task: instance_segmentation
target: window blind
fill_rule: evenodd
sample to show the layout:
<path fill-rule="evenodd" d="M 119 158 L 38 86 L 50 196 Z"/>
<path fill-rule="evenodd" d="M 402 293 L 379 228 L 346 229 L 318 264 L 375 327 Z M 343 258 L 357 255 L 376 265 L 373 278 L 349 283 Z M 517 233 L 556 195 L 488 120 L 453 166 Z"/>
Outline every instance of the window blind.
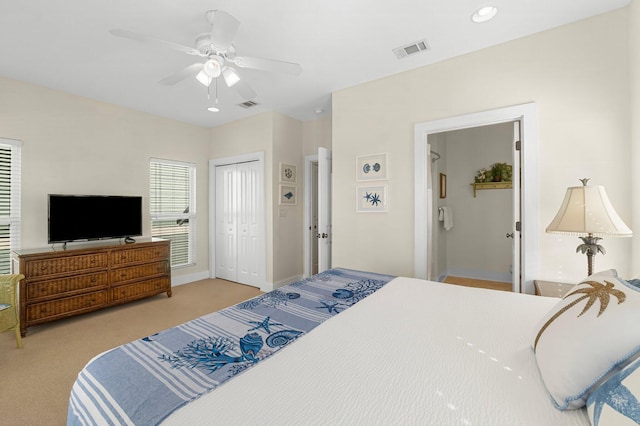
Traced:
<path fill-rule="evenodd" d="M 15 140 L 0 138 L 0 274 L 7 274 L 11 273 L 11 251 L 16 250 L 20 248 L 20 187 L 21 165 L 21 142 Z"/>
<path fill-rule="evenodd" d="M 196 221 L 195 202 L 195 165 L 191 163 L 186 163 L 167 160 L 151 159 L 150 166 L 150 204 L 151 230 L 152 236 L 171 240 L 171 263 L 172 267 L 184 266 L 194 264 L 195 253 L 195 225 Z"/>

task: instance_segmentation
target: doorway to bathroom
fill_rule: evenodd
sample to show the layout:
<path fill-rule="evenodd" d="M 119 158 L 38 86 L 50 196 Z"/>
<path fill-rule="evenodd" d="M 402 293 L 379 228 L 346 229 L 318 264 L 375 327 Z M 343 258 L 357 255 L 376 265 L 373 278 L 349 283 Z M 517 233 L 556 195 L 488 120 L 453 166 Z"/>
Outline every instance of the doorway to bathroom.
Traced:
<path fill-rule="evenodd" d="M 430 279 L 453 284 L 487 286 L 494 288 L 510 288 L 513 281 L 513 242 L 512 221 L 520 221 L 514 211 L 514 197 L 518 196 L 520 188 L 513 188 L 513 161 L 514 139 L 519 139 L 518 135 L 514 135 L 514 121 L 429 134 L 431 180 L 436 188 L 432 192 L 432 207 L 431 270 Z"/>
<path fill-rule="evenodd" d="M 415 230 L 414 251 L 415 276 L 419 278 L 432 279 L 433 231 L 434 212 L 433 191 L 439 191 L 442 186 L 441 182 L 446 182 L 446 190 L 447 197 L 454 188 L 451 182 L 452 177 L 450 172 L 441 180 L 439 174 L 434 183 L 431 173 L 429 135 L 452 131 L 505 123 L 511 123 L 513 127 L 513 203 L 513 217 L 509 234 L 513 234 L 511 255 L 512 291 L 517 292 L 534 293 L 533 280 L 538 276 L 538 225 L 537 154 L 537 107 L 534 103 L 519 105 L 420 123 L 415 126 L 414 139 L 415 155 L 414 159 L 415 205 L 414 226 Z M 468 188 L 472 187 L 473 178 L 478 170 L 471 170 L 472 175 L 465 177 Z M 454 212 L 454 228 L 457 223 Z"/>

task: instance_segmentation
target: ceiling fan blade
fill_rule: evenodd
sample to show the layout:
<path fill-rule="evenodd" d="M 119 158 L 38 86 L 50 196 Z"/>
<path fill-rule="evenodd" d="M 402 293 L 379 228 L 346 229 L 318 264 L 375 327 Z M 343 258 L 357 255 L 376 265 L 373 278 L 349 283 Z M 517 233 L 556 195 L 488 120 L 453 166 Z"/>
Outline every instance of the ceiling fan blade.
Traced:
<path fill-rule="evenodd" d="M 173 85 L 189 77 L 194 76 L 203 68 L 203 63 L 195 63 L 175 73 L 170 75 L 159 81 L 159 84 L 166 85 Z"/>
<path fill-rule="evenodd" d="M 243 99 L 247 100 L 251 100 L 255 98 L 257 94 L 244 79 L 242 79 L 232 86 Z"/>
<path fill-rule="evenodd" d="M 165 47 L 195 56 L 207 56 L 202 54 L 197 50 L 193 48 L 176 43 L 141 34 L 119 29 L 113 29 L 109 31 L 114 36 L 126 38 L 156 46 Z"/>
<path fill-rule="evenodd" d="M 296 63 L 287 62 L 275 60 L 251 57 L 236 57 L 233 62 L 238 66 L 244 68 L 249 68 L 268 71 L 285 73 L 293 75 L 298 75 L 303 71 L 300 65 Z"/>
<path fill-rule="evenodd" d="M 208 11 L 207 18 L 212 25 L 211 38 L 211 43 L 215 49 L 221 52 L 225 52 L 229 47 L 233 41 L 239 27 L 240 23 L 237 19 L 228 13 L 221 10 Z"/>

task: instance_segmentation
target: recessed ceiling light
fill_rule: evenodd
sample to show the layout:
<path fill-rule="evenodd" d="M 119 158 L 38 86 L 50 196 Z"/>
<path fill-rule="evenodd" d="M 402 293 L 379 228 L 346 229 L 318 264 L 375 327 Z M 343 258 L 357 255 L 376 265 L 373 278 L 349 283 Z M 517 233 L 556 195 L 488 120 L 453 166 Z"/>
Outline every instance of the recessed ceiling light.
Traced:
<path fill-rule="evenodd" d="M 215 107 L 211 106 L 213 107 L 208 107 L 207 110 L 211 112 L 219 112 L 219 109 L 216 107 Z"/>
<path fill-rule="evenodd" d="M 481 8 L 474 12 L 471 18 L 473 22 L 480 23 L 486 22 L 490 20 L 495 17 L 498 11 L 497 7 L 491 6 L 486 6 Z"/>

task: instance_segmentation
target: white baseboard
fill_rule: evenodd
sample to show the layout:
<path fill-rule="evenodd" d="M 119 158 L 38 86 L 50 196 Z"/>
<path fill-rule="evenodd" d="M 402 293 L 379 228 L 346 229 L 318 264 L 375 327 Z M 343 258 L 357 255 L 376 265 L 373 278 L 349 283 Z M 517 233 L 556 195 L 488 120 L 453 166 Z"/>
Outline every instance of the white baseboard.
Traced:
<path fill-rule="evenodd" d="M 209 270 L 203 271 L 185 275 L 176 276 L 172 276 L 171 281 L 172 288 L 173 287 L 193 282 L 203 280 L 209 278 Z"/>
<path fill-rule="evenodd" d="M 211 278 L 208 270 L 191 274 L 176 276 L 172 276 L 172 287 L 190 283 L 193 282 Z M 302 275 L 274 283 L 265 282 L 259 286 L 260 290 L 265 293 L 273 290 L 280 287 L 297 281 L 302 279 Z"/>
<path fill-rule="evenodd" d="M 282 280 L 272 284 L 273 287 L 272 290 L 276 289 L 289 284 L 293 283 L 302 279 L 303 279 L 303 275 L 295 275 L 297 276 L 286 278 L 288 279 Z"/>

